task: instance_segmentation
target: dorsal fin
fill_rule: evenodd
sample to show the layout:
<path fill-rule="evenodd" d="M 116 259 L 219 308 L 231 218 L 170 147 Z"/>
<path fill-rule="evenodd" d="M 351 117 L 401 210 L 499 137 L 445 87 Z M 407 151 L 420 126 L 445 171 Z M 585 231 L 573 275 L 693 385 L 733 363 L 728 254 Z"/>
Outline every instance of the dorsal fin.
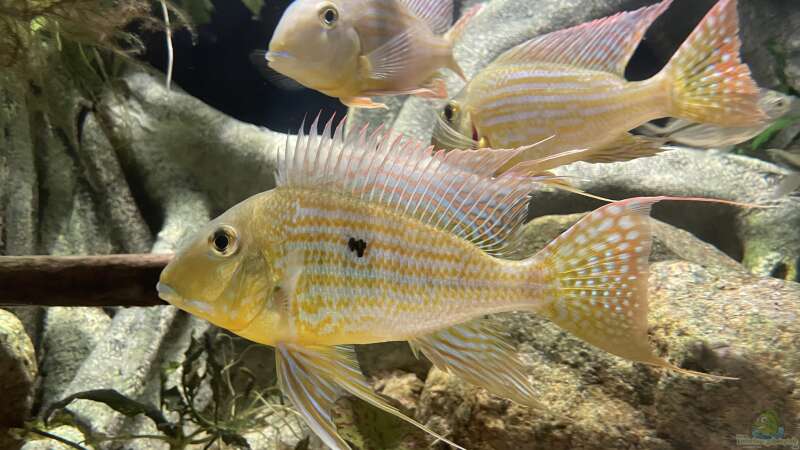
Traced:
<path fill-rule="evenodd" d="M 425 22 L 435 34 L 443 34 L 447 32 L 451 25 L 453 17 L 453 0 L 400 0 L 408 9 L 411 12 Z"/>
<path fill-rule="evenodd" d="M 546 62 L 572 65 L 587 69 L 606 71 L 623 77 L 626 65 L 648 28 L 656 18 L 668 8 L 672 0 L 662 0 L 661 2 L 638 10 L 620 13 L 534 38 L 509 50 L 496 59 L 495 63 L 538 62 Z"/>
<path fill-rule="evenodd" d="M 472 150 L 434 151 L 432 147 L 380 127 L 369 134 L 365 128 L 343 132 L 344 120 L 332 130 L 332 119 L 328 121 L 322 134 L 317 132 L 318 117 L 307 134 L 301 129 L 296 137 L 289 138 L 285 150 L 279 151 L 276 180 L 279 187 L 322 189 L 348 195 L 366 201 L 380 204 L 402 215 L 415 218 L 427 224 L 455 234 L 494 254 L 503 250 L 505 240 L 516 231 L 526 217 L 529 195 L 547 176 L 534 177 L 511 170 L 495 178 L 491 175 L 507 161 L 528 147 L 516 149 L 496 149 L 477 152 Z"/>

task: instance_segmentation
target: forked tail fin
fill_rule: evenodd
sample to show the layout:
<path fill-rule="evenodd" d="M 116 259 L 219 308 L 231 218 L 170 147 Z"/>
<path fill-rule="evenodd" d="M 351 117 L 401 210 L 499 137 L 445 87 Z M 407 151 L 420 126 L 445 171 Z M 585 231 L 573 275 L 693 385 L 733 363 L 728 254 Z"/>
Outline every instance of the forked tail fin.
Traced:
<path fill-rule="evenodd" d="M 669 115 L 697 122 L 708 123 L 730 126 L 756 126 L 766 119 L 758 104 L 759 90 L 752 78 L 748 66 L 742 63 L 739 54 L 741 43 L 738 36 L 739 27 L 736 0 L 720 0 L 707 14 L 678 50 L 659 76 L 668 83 L 672 100 L 672 110 Z"/>
<path fill-rule="evenodd" d="M 682 198 L 660 197 L 639 197 L 616 202 L 604 206 L 589 214 L 530 259 L 534 270 L 544 273 L 543 285 L 548 286 L 539 300 L 536 311 L 581 339 L 601 349 L 624 358 L 687 373 L 713 378 L 726 378 L 682 369 L 653 354 L 648 339 L 647 311 L 648 261 L 651 248 L 651 228 L 649 216 L 652 205 L 661 200 L 691 200 Z"/>

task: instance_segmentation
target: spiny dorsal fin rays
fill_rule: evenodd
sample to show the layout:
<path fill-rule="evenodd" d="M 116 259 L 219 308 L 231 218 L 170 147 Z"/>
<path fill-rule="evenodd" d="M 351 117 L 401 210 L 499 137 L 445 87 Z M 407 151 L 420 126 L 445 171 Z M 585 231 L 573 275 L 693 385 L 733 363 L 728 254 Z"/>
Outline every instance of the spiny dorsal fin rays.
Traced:
<path fill-rule="evenodd" d="M 322 135 L 317 131 L 319 115 L 308 132 L 301 130 L 279 158 L 278 175 L 279 187 L 322 188 L 370 202 L 376 202 L 399 213 L 409 214 L 419 220 L 462 237 L 475 239 L 480 247 L 490 252 L 501 246 L 509 231 L 517 228 L 525 217 L 528 196 L 538 185 L 528 174 L 511 173 L 495 178 L 491 175 L 503 164 L 528 147 L 480 152 L 457 150 L 448 153 L 437 151 L 410 138 L 381 127 L 370 133 L 366 127 L 344 133 L 340 122 L 335 128 L 328 122 Z M 336 138 L 329 140 L 331 129 Z"/>
<path fill-rule="evenodd" d="M 500 64 L 522 62 L 546 62 L 571 65 L 593 70 L 598 70 L 612 73 L 622 77 L 627 63 L 652 22 L 668 8 L 672 0 L 664 0 L 659 3 L 633 11 L 623 12 L 566 29 L 556 31 L 533 39 L 515 47 L 500 56 L 493 64 Z"/>

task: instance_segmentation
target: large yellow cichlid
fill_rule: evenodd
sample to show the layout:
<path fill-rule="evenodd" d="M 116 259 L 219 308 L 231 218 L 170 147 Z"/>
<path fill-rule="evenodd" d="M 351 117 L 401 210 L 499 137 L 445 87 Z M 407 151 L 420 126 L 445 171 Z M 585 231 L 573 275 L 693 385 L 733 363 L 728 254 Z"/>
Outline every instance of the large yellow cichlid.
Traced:
<path fill-rule="evenodd" d="M 448 68 L 464 78 L 463 72 L 453 57 L 452 47 L 469 18 L 479 11 L 480 6 L 469 9 L 459 21 L 448 31 L 453 17 L 453 0 L 295 0 L 284 13 L 271 39 L 266 57 L 269 67 L 305 86 L 341 100 L 347 106 L 370 108 L 386 107 L 381 103 L 372 102 L 370 96 L 411 94 L 434 98 L 448 98 L 444 80 L 435 73 L 440 69 Z"/>
<path fill-rule="evenodd" d="M 653 119 L 670 116 L 697 122 L 734 127 L 757 127 L 766 118 L 759 107 L 759 91 L 746 65 L 740 61 L 736 0 L 721 0 L 712 8 L 663 69 L 650 79 L 634 82 L 624 80 L 624 69 L 648 27 L 670 4 L 672 0 L 664 0 L 655 5 L 619 14 L 541 36 L 510 49 L 477 74 L 440 112 L 433 140 L 437 148 L 510 148 L 536 142 L 553 135 L 550 140 L 521 155 L 500 170 L 508 169 L 519 161 L 545 158 L 566 148 L 585 149 L 550 160 L 549 168 L 577 161 L 604 162 L 630 159 L 659 152 L 665 140 L 631 135 L 628 131 Z"/>
<path fill-rule="evenodd" d="M 277 188 L 250 197 L 212 221 L 182 247 L 161 274 L 157 288 L 161 299 L 253 341 L 275 346 L 280 386 L 312 429 L 331 449 L 348 449 L 331 420 L 337 386 L 442 438 L 393 408 L 375 394 L 360 371 L 351 345 L 406 340 L 438 366 L 496 394 L 529 405 L 536 404 L 537 394 L 515 352 L 485 315 L 516 310 L 536 312 L 595 346 L 628 359 L 683 371 L 651 353 L 647 337 L 647 275 L 651 238 L 648 214 L 652 204 L 664 198 L 633 198 L 596 209 L 537 254 L 522 260 L 503 259 L 509 240 L 527 216 L 529 194 L 548 179 L 511 170 L 494 179 L 492 172 L 527 148 L 514 150 L 431 152 L 431 148 L 382 130 L 367 134 L 365 129 L 344 135 L 340 124 L 330 140 L 331 122 L 320 136 L 315 120 L 308 135 L 301 133 L 278 157 Z"/>

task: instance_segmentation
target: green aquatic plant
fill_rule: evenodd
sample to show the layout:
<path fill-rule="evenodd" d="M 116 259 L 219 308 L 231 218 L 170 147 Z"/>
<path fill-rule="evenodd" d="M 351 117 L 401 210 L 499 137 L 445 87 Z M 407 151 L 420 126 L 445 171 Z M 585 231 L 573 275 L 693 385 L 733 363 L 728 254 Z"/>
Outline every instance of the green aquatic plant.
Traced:
<path fill-rule="evenodd" d="M 800 115 L 790 115 L 778 119 L 753 139 L 750 146 L 752 150 L 759 150 L 765 146 L 772 138 L 782 130 L 790 126 L 800 123 Z"/>
<path fill-rule="evenodd" d="M 91 448 L 110 441 L 125 442 L 140 439 L 153 439 L 167 443 L 170 449 L 178 450 L 198 445 L 210 448 L 224 444 L 229 448 L 250 448 L 244 434 L 260 432 L 269 427 L 287 426 L 287 416 L 297 413 L 283 404 L 279 391 L 273 386 L 260 389 L 255 376 L 244 364 L 244 358 L 249 352 L 264 347 L 254 343 L 241 350 L 237 344 L 243 340 L 219 333 L 216 337 L 205 335 L 204 339 L 192 339 L 181 362 L 175 361 L 165 364 L 161 373 L 161 388 L 158 405 L 138 400 L 112 389 L 91 390 L 73 394 L 53 404 L 44 411 L 39 420 L 29 422 L 25 429 L 17 430 L 18 438 L 42 438 L 53 439 L 77 449 Z M 128 417 L 145 416 L 155 425 L 158 434 L 130 434 L 106 435 L 91 429 L 67 408 L 72 402 L 79 399 L 99 402 Z M 85 438 L 82 442 L 73 442 L 51 432 L 56 426 L 68 425 L 79 429 Z M 305 444 L 300 440 L 299 447 Z"/>

